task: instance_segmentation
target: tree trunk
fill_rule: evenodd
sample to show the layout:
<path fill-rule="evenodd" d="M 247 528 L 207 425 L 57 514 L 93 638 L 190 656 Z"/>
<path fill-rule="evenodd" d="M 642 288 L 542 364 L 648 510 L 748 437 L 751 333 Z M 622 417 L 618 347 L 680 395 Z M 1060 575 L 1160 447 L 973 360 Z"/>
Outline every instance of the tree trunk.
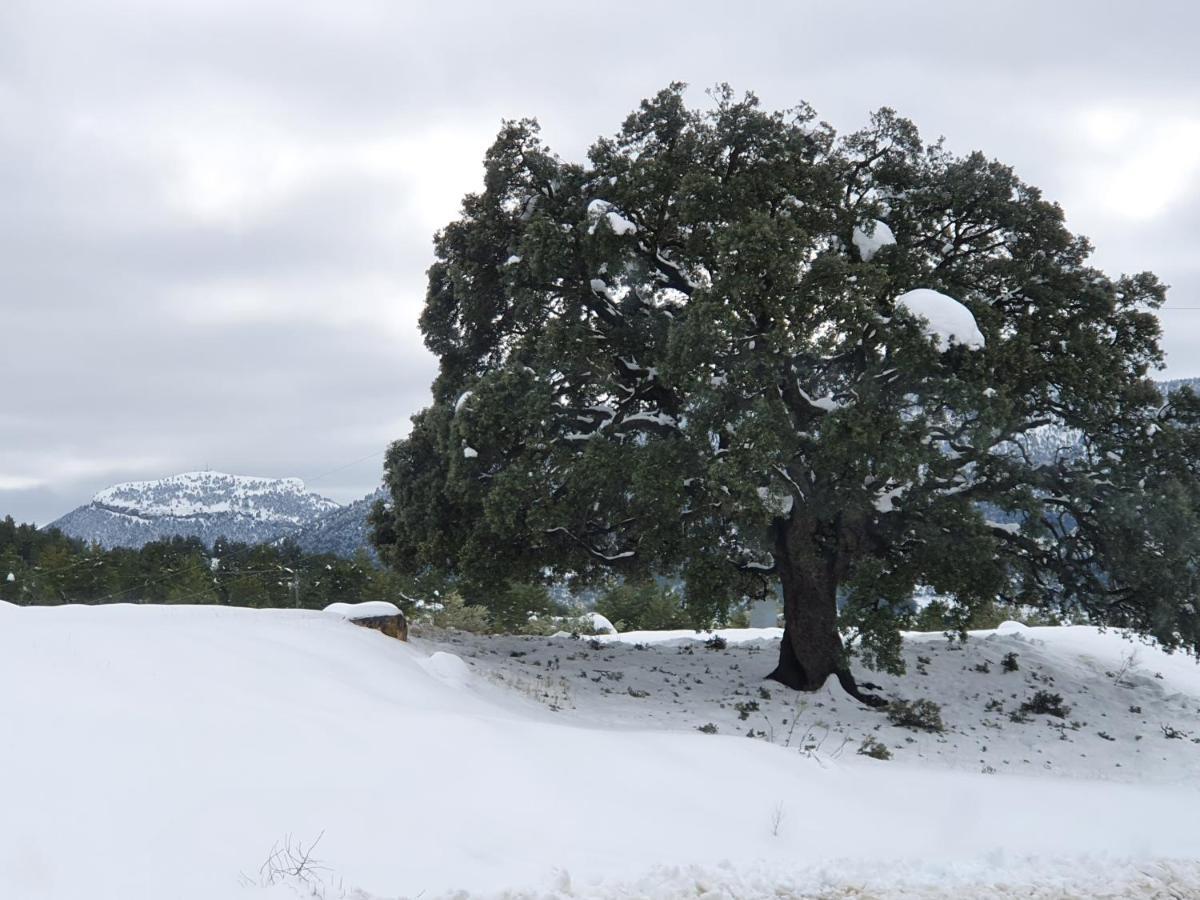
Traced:
<path fill-rule="evenodd" d="M 859 701 L 872 706 L 883 705 L 886 701 L 860 691 L 850 671 L 848 660 L 838 627 L 837 593 L 838 583 L 836 561 L 825 558 L 815 551 L 811 528 L 807 529 L 801 524 L 791 523 L 780 528 L 776 543 L 776 563 L 782 587 L 785 624 L 778 665 L 768 678 L 797 690 L 814 691 L 822 687 L 831 675 L 836 677 L 844 690 Z"/>

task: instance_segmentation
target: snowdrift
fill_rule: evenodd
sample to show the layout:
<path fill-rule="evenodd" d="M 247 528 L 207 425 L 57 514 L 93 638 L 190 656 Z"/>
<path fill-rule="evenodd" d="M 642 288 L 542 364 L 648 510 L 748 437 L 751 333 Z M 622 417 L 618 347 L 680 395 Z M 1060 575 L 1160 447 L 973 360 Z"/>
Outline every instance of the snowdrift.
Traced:
<path fill-rule="evenodd" d="M 278 841 L 321 839 L 315 854 L 326 897 L 439 897 L 459 888 L 481 896 L 512 890 L 511 896 L 669 896 L 727 889 L 762 897 L 783 886 L 792 891 L 903 888 L 913 896 L 1005 896 L 1011 885 L 1091 892 L 1137 881 L 1146 890 L 1195 882 L 1200 846 L 1194 789 L 929 771 L 860 759 L 832 765 L 758 740 L 693 733 L 585 727 L 478 675 L 457 655 L 397 642 L 323 612 L 136 606 L 26 608 L 0 607 L 0 897 L 24 900 L 177 900 L 295 896 L 287 882 L 263 888 L 259 868 Z"/>

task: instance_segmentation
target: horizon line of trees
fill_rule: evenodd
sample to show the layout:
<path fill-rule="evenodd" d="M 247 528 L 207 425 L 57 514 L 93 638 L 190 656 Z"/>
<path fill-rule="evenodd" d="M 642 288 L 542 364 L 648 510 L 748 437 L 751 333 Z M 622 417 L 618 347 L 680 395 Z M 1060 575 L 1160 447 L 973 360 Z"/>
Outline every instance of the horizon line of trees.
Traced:
<path fill-rule="evenodd" d="M 399 604 L 409 599 L 410 580 L 379 567 L 363 549 L 351 560 L 331 554 L 313 554 L 302 551 L 295 542 L 286 540 L 276 544 L 248 544 L 219 539 L 209 548 L 198 538 L 177 537 L 148 543 L 140 548 L 106 548 L 70 537 L 55 528 L 43 531 L 31 524 L 18 524 L 9 515 L 0 521 L 0 600 L 22 605 L 100 604 L 107 603 L 182 603 L 319 609 L 331 603 L 386 599 Z"/>
<path fill-rule="evenodd" d="M 71 537 L 56 529 L 42 530 L 7 517 L 0 521 L 0 600 L 24 606 L 95 605 L 112 603 L 224 605 L 241 607 L 322 609 L 331 603 L 385 600 L 397 604 L 409 617 L 425 614 L 432 624 L 501 633 L 523 632 L 548 617 L 572 617 L 591 607 L 624 631 L 748 626 L 747 610 L 739 607 L 720 620 L 704 618 L 702 612 L 685 606 L 680 585 L 661 580 L 615 580 L 584 596 L 552 589 L 545 583 L 506 583 L 485 591 L 482 586 L 431 573 L 416 579 L 382 567 L 361 549 L 353 558 L 303 552 L 294 541 L 254 545 L 218 539 L 210 549 L 198 538 L 173 537 L 134 548 L 106 548 Z M 1006 618 L 1022 618 L 1021 612 L 995 603 L 970 615 L 936 602 L 920 610 L 914 605 L 905 623 L 913 630 L 960 632 L 968 628 L 989 628 Z M 1050 624 L 1051 619 L 1039 619 L 1028 624 Z"/>

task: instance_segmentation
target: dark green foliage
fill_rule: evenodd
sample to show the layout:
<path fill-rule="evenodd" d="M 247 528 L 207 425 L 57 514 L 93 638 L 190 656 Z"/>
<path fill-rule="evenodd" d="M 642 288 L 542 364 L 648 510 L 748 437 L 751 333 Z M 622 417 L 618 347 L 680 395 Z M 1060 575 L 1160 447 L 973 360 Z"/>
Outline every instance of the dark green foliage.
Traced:
<path fill-rule="evenodd" d="M 914 730 L 919 730 L 939 733 L 945 730 L 941 715 L 941 709 L 938 704 L 927 699 L 919 699 L 914 701 L 894 700 L 889 703 L 887 709 L 887 717 L 892 724 Z"/>
<path fill-rule="evenodd" d="M 552 612 L 552 604 L 548 589 L 544 585 L 532 583 L 512 583 L 492 595 L 482 604 L 487 608 L 492 631 L 504 633 L 521 632 L 527 628 L 531 618 L 538 618 L 546 616 Z"/>
<path fill-rule="evenodd" d="M 1001 663 L 1002 670 L 1006 673 L 1014 672 L 1019 670 L 1018 654 L 1011 651 L 1005 654 L 1002 658 Z"/>
<path fill-rule="evenodd" d="M 1155 315 L 1165 290 L 1150 273 L 1111 278 L 1090 264 L 1090 243 L 1066 229 L 1063 210 L 982 152 L 957 157 L 890 110 L 878 111 L 863 130 L 840 138 L 807 107 L 767 113 L 753 96 L 717 88 L 707 110 L 688 109 L 679 84 L 642 103 L 614 137 L 597 140 L 584 163 L 562 161 L 542 143 L 535 121 L 507 122 L 486 156 L 484 190 L 464 198 L 461 216 L 437 234 L 421 330 L 440 363 L 432 403 L 388 453 L 385 476 L 393 499 L 373 513 L 374 540 L 384 561 L 403 573 L 447 572 L 477 586 L 569 577 L 585 584 L 612 576 L 680 578 L 691 618 L 717 621 L 745 599 L 781 588 L 789 625 L 776 677 L 790 686 L 815 690 L 832 674 L 853 689 L 838 625 L 853 631 L 854 648 L 868 664 L 899 670 L 898 633 L 912 589 L 922 584 L 955 600 L 940 628 L 958 631 L 1004 604 L 1048 609 L 1153 634 L 1169 647 L 1200 647 L 1200 619 L 1194 608 L 1200 577 L 1200 399 L 1182 389 L 1163 402 L 1147 375 L 1162 360 Z M 969 310 L 985 340 L 982 347 L 933 338 L 897 298 L 918 287 L 938 291 Z M 1071 435 L 1076 451 L 1039 458 L 1034 451 L 1046 425 Z M 896 242 L 865 257 L 853 236 L 888 225 Z"/>
<path fill-rule="evenodd" d="M 1047 715 L 1066 719 L 1070 711 L 1070 706 L 1065 704 L 1061 695 L 1044 690 L 1037 690 L 1033 696 L 1021 704 L 1020 711 L 1027 715 Z"/>
<path fill-rule="evenodd" d="M 942 631 L 960 636 L 971 630 L 993 630 L 1005 621 L 1016 621 L 1029 626 L 1061 624 L 1061 620 L 1052 610 L 1036 609 L 994 600 L 987 600 L 969 605 L 949 604 L 939 598 L 927 603 L 907 624 L 911 630 L 926 632 Z"/>
<path fill-rule="evenodd" d="M 738 713 L 739 720 L 747 721 L 751 713 L 759 711 L 759 703 L 755 700 L 748 700 L 735 703 L 734 708 Z"/>
<path fill-rule="evenodd" d="M 670 630 L 697 627 L 682 605 L 682 599 L 674 590 L 660 585 L 652 580 L 622 582 L 607 589 L 596 602 L 595 610 L 607 618 L 619 631 L 650 630 Z"/>
<path fill-rule="evenodd" d="M 880 741 L 872 735 L 866 735 L 856 751 L 858 755 L 864 755 L 879 760 L 887 760 L 892 758 L 892 753 L 884 743 Z"/>
<path fill-rule="evenodd" d="M 329 555 L 307 555 L 291 542 L 274 545 L 241 545 L 218 539 L 210 551 L 199 539 L 179 537 L 146 544 L 141 549 L 88 547 L 55 531 L 42 532 L 30 525 L 17 525 L 10 517 L 0 522 L 0 599 L 23 605 L 126 603 L 222 604 L 240 606 L 322 608 L 330 603 L 388 600 L 410 610 L 412 596 L 431 596 L 436 580 L 407 578 L 373 564 L 364 552 L 352 560 Z"/>

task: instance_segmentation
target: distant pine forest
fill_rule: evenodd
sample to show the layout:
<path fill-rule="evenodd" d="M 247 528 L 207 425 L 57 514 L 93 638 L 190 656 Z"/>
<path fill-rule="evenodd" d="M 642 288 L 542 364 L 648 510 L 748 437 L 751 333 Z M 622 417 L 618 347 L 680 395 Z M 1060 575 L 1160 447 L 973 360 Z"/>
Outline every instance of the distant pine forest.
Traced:
<path fill-rule="evenodd" d="M 378 567 L 363 550 L 353 559 L 304 552 L 293 542 L 251 545 L 217 540 L 211 549 L 197 538 L 177 538 L 149 543 L 139 549 L 93 547 L 53 529 L 42 531 L 30 524 L 17 524 L 11 516 L 0 522 L 0 599 L 20 605 L 134 603 L 224 604 L 233 606 L 322 608 L 330 603 L 383 599 L 398 603 L 409 599 L 410 583 L 395 573 Z"/>

